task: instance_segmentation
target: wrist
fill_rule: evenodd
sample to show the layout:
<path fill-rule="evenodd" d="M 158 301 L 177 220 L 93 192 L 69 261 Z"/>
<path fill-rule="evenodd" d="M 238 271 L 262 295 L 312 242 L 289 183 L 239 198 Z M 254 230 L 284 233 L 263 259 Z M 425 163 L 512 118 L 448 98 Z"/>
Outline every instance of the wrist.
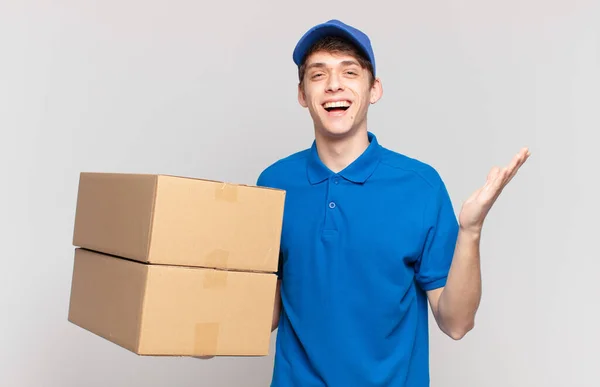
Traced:
<path fill-rule="evenodd" d="M 474 240 L 478 241 L 481 237 L 482 227 L 465 227 L 461 225 L 459 228 L 459 234 L 464 238 L 466 238 L 470 240 Z"/>

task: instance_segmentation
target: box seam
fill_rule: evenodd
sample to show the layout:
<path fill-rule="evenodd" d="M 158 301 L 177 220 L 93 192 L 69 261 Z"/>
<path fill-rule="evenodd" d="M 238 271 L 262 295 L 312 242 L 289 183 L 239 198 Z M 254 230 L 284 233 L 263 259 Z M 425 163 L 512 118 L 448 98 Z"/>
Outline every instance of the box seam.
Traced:
<path fill-rule="evenodd" d="M 260 270 L 250 269 L 219 268 L 210 266 L 192 265 L 176 264 L 154 263 L 140 261 L 136 259 L 110 253 L 100 252 L 96 250 L 88 248 L 82 247 L 75 247 L 78 249 L 85 250 L 91 252 L 102 254 L 102 255 L 127 261 L 135 263 L 149 267 L 151 266 L 156 267 L 165 267 L 187 269 L 200 269 L 221 271 L 230 272 L 252 273 L 259 274 L 275 274 L 277 272 Z"/>

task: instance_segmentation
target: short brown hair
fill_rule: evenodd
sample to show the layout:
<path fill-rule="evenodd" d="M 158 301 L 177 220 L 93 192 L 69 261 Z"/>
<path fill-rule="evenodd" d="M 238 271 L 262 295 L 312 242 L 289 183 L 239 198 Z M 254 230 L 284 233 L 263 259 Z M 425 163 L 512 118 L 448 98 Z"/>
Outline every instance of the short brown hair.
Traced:
<path fill-rule="evenodd" d="M 356 58 L 362 68 L 368 70 L 370 75 L 370 86 L 372 86 L 374 82 L 373 68 L 371 63 L 365 55 L 351 42 L 341 37 L 335 36 L 326 36 L 315 43 L 308 51 L 301 64 L 298 68 L 298 75 L 300 84 L 304 83 L 303 82 L 306 69 L 306 60 L 313 52 L 324 51 L 330 53 L 343 54 L 347 54 Z"/>

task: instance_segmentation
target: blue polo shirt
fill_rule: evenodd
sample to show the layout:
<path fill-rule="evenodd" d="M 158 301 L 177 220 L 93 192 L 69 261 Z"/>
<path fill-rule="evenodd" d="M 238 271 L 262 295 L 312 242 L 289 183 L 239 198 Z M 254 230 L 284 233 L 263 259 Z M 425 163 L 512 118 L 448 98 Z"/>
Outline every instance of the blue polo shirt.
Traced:
<path fill-rule="evenodd" d="M 426 291 L 444 286 L 453 256 L 458 230 L 458 223 L 444 183 L 434 168 L 424 163 L 382 147 L 373 133 L 369 132 L 369 146 L 361 156 L 339 173 L 333 173 L 319 159 L 315 143 L 309 148 L 275 162 L 260 174 L 257 185 L 287 190 L 281 242 L 280 268 L 282 311 L 278 328 L 272 387 L 380 387 L 429 387 L 428 303 Z"/>

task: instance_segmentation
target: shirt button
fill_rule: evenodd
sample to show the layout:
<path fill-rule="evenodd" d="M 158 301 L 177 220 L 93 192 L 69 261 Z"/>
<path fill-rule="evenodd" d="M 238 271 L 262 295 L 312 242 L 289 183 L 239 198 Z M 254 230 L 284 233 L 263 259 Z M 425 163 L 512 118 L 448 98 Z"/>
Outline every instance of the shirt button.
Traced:
<path fill-rule="evenodd" d="M 336 206 L 335 202 L 330 202 L 329 204 L 329 208 L 333 208 L 332 209 L 336 207 Z"/>
<path fill-rule="evenodd" d="M 339 182 L 339 178 L 335 178 L 334 181 L 335 184 L 337 185 Z"/>

